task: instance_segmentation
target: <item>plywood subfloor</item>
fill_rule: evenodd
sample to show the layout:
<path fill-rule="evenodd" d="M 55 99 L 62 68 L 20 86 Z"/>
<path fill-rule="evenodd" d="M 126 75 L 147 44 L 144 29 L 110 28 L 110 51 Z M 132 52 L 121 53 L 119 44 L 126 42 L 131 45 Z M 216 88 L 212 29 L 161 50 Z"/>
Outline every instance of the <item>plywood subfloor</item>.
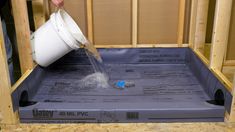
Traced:
<path fill-rule="evenodd" d="M 11 125 L 5 126 L 7 125 L 0 125 L 0 131 L 5 132 L 29 132 L 27 131 L 34 132 L 42 132 L 46 131 L 51 132 L 94 132 L 92 131 L 101 132 L 154 132 L 152 131 L 164 132 L 212 132 L 210 131 L 217 132 L 234 132 L 235 130 L 235 124 L 217 123 L 141 123 L 135 124 L 137 123 L 131 123 L 127 124 L 123 123 L 124 124 L 29 124 Z"/>

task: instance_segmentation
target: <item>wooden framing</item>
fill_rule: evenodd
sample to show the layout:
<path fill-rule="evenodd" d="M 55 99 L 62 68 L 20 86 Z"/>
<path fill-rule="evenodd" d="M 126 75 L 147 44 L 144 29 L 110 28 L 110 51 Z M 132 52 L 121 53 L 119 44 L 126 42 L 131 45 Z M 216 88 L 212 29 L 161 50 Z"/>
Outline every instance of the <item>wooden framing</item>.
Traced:
<path fill-rule="evenodd" d="M 190 24 L 189 39 L 189 47 L 193 48 L 194 46 L 195 38 L 196 24 L 197 10 L 198 4 L 198 0 L 193 0 L 191 4 L 191 11 Z"/>
<path fill-rule="evenodd" d="M 3 34 L 2 29 L 2 24 L 0 20 L 0 62 L 1 66 L 0 71 L 1 76 L 0 79 L 0 116 L 0 124 L 14 124 L 18 122 L 17 113 L 14 113 L 12 104 L 11 91 L 11 82 L 10 82 L 8 66 L 7 60 L 5 47 Z"/>
<path fill-rule="evenodd" d="M 146 47 L 151 48 L 155 48 L 160 47 L 158 48 L 163 47 L 175 47 L 175 48 L 179 47 L 179 45 L 179 44 L 138 44 L 137 47 L 140 48 L 145 48 Z M 182 44 L 180 47 L 188 47 L 188 44 Z"/>
<path fill-rule="evenodd" d="M 204 48 L 206 36 L 207 23 L 208 13 L 209 4 L 209 0 L 198 0 L 198 2 L 197 11 L 195 32 L 194 49 L 200 51 L 202 53 L 204 53 Z"/>
<path fill-rule="evenodd" d="M 186 0 L 180 0 L 179 3 L 180 1 L 179 6 L 179 15 L 178 30 L 178 38 L 177 42 L 180 48 L 181 47 L 182 47 L 184 36 L 184 26 L 185 22 L 184 24 L 185 18 L 186 11 L 185 13 L 186 5 Z"/>
<path fill-rule="evenodd" d="M 217 0 L 216 7 L 215 15 L 214 26 L 212 41 L 211 53 L 210 57 L 211 57 L 210 63 L 210 67 L 214 72 L 215 70 L 216 75 L 223 75 L 221 71 L 223 66 L 224 60 L 226 53 L 226 47 L 227 49 L 229 30 L 230 22 L 232 7 L 233 0 L 231 0 L 221 1 Z M 231 86 L 231 92 L 233 96 L 231 111 L 230 115 L 226 114 L 225 120 L 229 122 L 235 122 L 235 107 L 234 103 L 235 99 L 235 91 L 234 93 L 235 87 L 235 81 L 232 86 L 232 83 Z M 227 84 L 231 81 L 228 81 L 228 82 L 224 84 Z M 222 76 L 219 77 L 222 78 Z"/>
<path fill-rule="evenodd" d="M 95 47 L 98 48 L 131 48 L 134 46 L 130 44 L 118 45 L 110 45 L 112 44 L 108 45 L 96 44 Z"/>
<path fill-rule="evenodd" d="M 29 69 L 33 69 L 34 67 L 34 63 L 31 55 L 30 36 L 29 19 L 28 20 L 27 7 L 26 0 L 11 0 L 12 6 L 13 15 L 15 24 L 16 35 L 17 39 L 19 56 L 20 60 L 21 73 L 23 74 Z"/>
<path fill-rule="evenodd" d="M 222 69 L 223 64 L 226 50 L 228 41 L 229 30 L 230 22 L 231 15 L 232 5 L 233 0 L 227 0 L 225 1 L 217 0 L 216 7 L 214 25 L 213 35 L 212 40 L 211 55 L 210 67 L 213 68 L 217 69 L 221 71 Z"/>
<path fill-rule="evenodd" d="M 220 1 L 222 0 L 217 0 L 216 7 L 214 22 L 214 25 L 212 42 L 210 58 L 210 62 L 203 54 L 204 50 L 207 19 L 208 5 L 208 1 L 206 0 L 193 0 L 192 3 L 191 21 L 190 28 L 190 40 L 189 44 L 190 46 L 203 62 L 208 65 L 208 67 L 214 74 L 226 87 L 232 94 L 234 97 L 234 89 L 235 83 L 233 84 L 229 81 L 227 77 L 222 73 L 222 69 L 224 61 L 225 54 L 228 41 L 229 29 L 231 13 L 232 5 L 232 0 Z M 231 114 L 226 113 L 226 121 L 233 122 L 235 121 L 234 115 L 235 109 L 234 103 L 233 101 L 232 107 Z"/>
<path fill-rule="evenodd" d="M 208 0 L 192 0 L 191 13 L 191 18 L 189 40 L 189 44 L 183 44 L 184 25 L 185 9 L 185 0 L 180 0 L 179 18 L 178 31 L 178 39 L 177 44 L 138 44 L 137 39 L 138 41 L 138 0 L 132 0 L 132 44 L 124 44 L 120 45 L 116 44 L 111 44 L 107 45 L 101 44 L 94 45 L 99 48 L 127 48 L 140 47 L 138 48 L 147 47 L 190 47 L 197 55 L 208 67 L 214 74 L 226 87 L 235 97 L 235 78 L 232 84 L 221 72 L 223 64 L 225 65 L 234 66 L 234 61 L 224 61 L 228 38 L 229 30 L 229 25 L 231 13 L 231 7 L 233 0 L 217 0 L 214 24 L 213 39 L 211 49 L 211 57 L 210 61 L 205 57 L 201 51 L 204 49 L 206 27 L 208 4 Z M 30 33 L 28 17 L 27 13 L 27 9 L 26 0 L 12 0 L 12 5 L 15 22 L 17 39 L 20 58 L 21 69 L 23 75 L 12 88 L 10 82 L 3 38 L 1 27 L 0 30 L 0 65 L 1 63 L 0 72 L 1 75 L 0 80 L 0 123 L 9 124 L 14 124 L 19 122 L 17 113 L 13 112 L 12 105 L 11 93 L 26 79 L 29 74 L 33 71 L 34 65 L 31 54 L 30 41 Z M 33 3 L 34 13 L 34 17 L 36 28 L 45 22 L 47 13 L 44 12 L 46 8 L 42 10 L 42 6 L 45 6 L 45 0 L 35 0 Z M 86 0 L 87 12 L 87 19 L 88 39 L 93 43 L 94 39 L 93 20 L 93 0 Z M 230 122 L 235 122 L 235 98 L 233 98 L 232 111 L 230 115 L 226 112 L 226 120 Z M 40 9 L 36 9 L 39 7 L 36 5 L 40 5 Z"/>
<path fill-rule="evenodd" d="M 49 17 L 49 9 L 48 0 L 33 0 L 32 3 L 33 13 L 34 21 L 35 29 L 37 29 L 46 22 L 48 17 Z"/>
<path fill-rule="evenodd" d="M 138 33 L 137 35 L 138 29 L 138 0 L 132 0 L 132 43 L 133 47 L 137 47 L 138 39 L 137 40 Z"/>
<path fill-rule="evenodd" d="M 138 16 L 139 0 L 131 0 L 131 12 L 132 16 L 131 35 L 131 44 L 98 44 L 100 43 L 96 44 L 94 41 L 94 23 L 93 16 L 94 18 L 93 8 L 94 8 L 93 4 L 93 0 L 86 0 L 87 23 L 88 37 L 89 41 L 93 43 L 95 43 L 96 47 L 102 48 L 113 47 L 118 47 L 116 48 L 123 47 L 127 47 L 132 48 L 139 47 L 143 47 L 144 44 L 138 43 Z M 179 3 L 179 11 L 178 16 L 179 14 L 177 40 L 178 47 L 187 47 L 186 44 L 183 44 L 184 33 L 185 9 L 186 4 L 186 0 L 180 0 Z M 155 46 L 159 44 L 149 44 L 148 47 L 162 47 L 166 46 L 166 47 L 170 47 L 168 43 L 163 46 L 163 44 L 160 44 L 160 46 Z M 170 45 L 174 45 L 174 42 L 173 44 Z M 131 45 L 133 46 L 130 46 Z M 153 46 L 150 46 L 151 45 Z"/>
<path fill-rule="evenodd" d="M 87 10 L 87 24 L 88 22 L 87 27 L 88 35 L 88 39 L 91 43 L 95 43 L 92 41 L 94 41 L 93 32 L 93 3 L 92 5 L 93 0 L 86 0 Z"/>

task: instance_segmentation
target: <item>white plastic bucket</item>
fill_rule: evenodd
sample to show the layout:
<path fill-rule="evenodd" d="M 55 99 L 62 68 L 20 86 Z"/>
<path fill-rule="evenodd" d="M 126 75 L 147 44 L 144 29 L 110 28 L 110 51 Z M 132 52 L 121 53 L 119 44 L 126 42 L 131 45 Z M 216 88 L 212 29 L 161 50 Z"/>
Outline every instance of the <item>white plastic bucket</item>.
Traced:
<path fill-rule="evenodd" d="M 79 48 L 80 44 L 84 44 L 87 43 L 87 40 L 76 23 L 75 22 L 64 10 L 59 10 L 58 12 L 54 13 L 50 16 L 50 20 L 48 21 L 43 25 L 35 32 L 31 35 L 31 46 L 32 50 L 33 58 L 40 66 L 46 67 L 54 62 L 69 52 L 75 49 L 75 50 Z"/>

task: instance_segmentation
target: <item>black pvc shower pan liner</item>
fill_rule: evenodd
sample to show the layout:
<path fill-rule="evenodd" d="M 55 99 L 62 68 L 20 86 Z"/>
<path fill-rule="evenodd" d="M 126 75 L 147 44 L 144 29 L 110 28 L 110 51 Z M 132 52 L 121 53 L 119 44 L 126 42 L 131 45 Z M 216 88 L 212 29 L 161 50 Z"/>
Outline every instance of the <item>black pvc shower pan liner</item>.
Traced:
<path fill-rule="evenodd" d="M 47 68 L 36 67 L 23 83 L 13 92 L 12 97 L 14 101 L 14 110 L 19 110 L 20 121 L 26 123 L 73 123 L 86 122 L 90 123 L 99 122 L 169 122 L 208 121 L 224 121 L 224 115 L 225 111 L 230 111 L 232 96 L 226 89 L 218 79 L 214 76 L 194 53 L 190 48 L 142 48 L 140 49 L 99 49 L 104 61 L 106 68 L 109 75 L 111 84 L 119 80 L 132 82 L 132 86 L 122 90 L 112 87 L 104 89 L 92 85 L 88 87 L 83 87 L 79 84 L 81 79 L 94 72 L 85 53 L 82 49 L 70 53 L 49 67 Z"/>

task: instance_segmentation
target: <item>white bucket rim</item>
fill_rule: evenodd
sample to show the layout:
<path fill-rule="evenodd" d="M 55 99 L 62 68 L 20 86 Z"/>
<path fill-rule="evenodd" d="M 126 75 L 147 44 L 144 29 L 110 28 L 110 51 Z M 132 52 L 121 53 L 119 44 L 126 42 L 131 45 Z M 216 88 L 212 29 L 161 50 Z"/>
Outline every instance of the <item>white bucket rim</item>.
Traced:
<path fill-rule="evenodd" d="M 66 28 L 70 31 L 70 33 L 78 42 L 83 44 L 87 43 L 87 40 L 83 33 L 78 25 L 74 20 L 65 10 L 61 9 L 59 9 L 58 12 L 59 15 L 62 20 L 63 20 L 62 14 L 63 15 L 64 15 L 70 19 L 70 22 L 72 22 L 74 27 L 77 27 L 75 29 L 78 31 L 75 33 L 81 34 L 78 36 L 74 36 L 74 34 L 72 34 L 70 30 L 64 22 Z"/>
<path fill-rule="evenodd" d="M 87 39 L 86 38 L 82 32 L 82 31 L 77 24 L 73 19 L 65 10 L 61 9 L 59 9 L 57 13 L 57 18 L 61 19 L 60 20 L 68 31 L 69 31 L 69 34 L 77 41 L 82 44 L 83 44 L 87 43 Z M 68 17 L 66 18 L 70 20 L 69 21 L 72 26 L 75 30 L 77 32 L 74 32 L 78 35 L 75 36 L 72 32 L 68 26 L 65 22 L 64 17 Z"/>
<path fill-rule="evenodd" d="M 60 37 L 67 45 L 73 49 L 75 49 L 79 48 L 78 46 L 79 44 L 70 34 L 66 27 L 62 25 L 66 25 L 62 22 L 61 23 L 61 19 L 59 23 L 58 21 L 59 21 L 57 17 L 57 14 L 55 13 L 53 13 L 50 18 L 50 20 L 56 31 Z M 75 44 L 73 43 L 77 43 L 78 44 Z"/>
<path fill-rule="evenodd" d="M 80 46 L 80 44 L 83 44 L 87 42 L 87 40 L 83 34 L 79 27 L 69 14 L 65 11 L 61 9 L 51 15 L 50 19 L 60 37 L 64 40 L 67 45 L 73 49 L 78 49 Z M 65 16 L 67 20 L 68 18 L 71 25 L 72 22 L 72 27 L 74 27 L 76 33 L 79 34 L 79 38 L 82 38 L 78 40 L 77 37 L 75 37 L 70 29 L 66 23 L 64 19 Z"/>

